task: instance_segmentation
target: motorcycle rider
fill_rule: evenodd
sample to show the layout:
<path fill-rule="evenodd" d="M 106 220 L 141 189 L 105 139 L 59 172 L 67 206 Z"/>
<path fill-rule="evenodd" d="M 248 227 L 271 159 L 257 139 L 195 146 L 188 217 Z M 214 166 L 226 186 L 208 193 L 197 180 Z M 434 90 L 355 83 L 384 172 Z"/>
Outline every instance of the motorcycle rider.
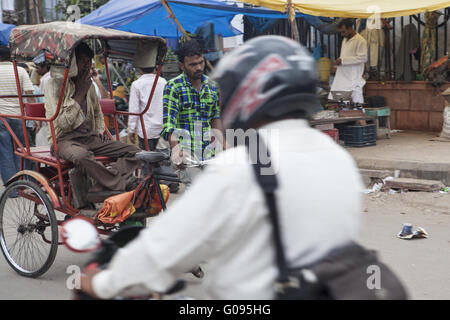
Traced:
<path fill-rule="evenodd" d="M 273 168 L 278 177 L 279 187 L 276 192 L 282 237 L 288 262 L 291 267 L 307 265 L 318 261 L 334 248 L 356 239 L 359 227 L 359 219 L 362 207 L 362 183 L 355 162 L 347 152 L 326 135 L 308 125 L 308 118 L 321 109 L 316 96 L 317 72 L 314 60 L 305 48 L 290 39 L 278 36 L 261 36 L 253 39 L 226 55 L 218 64 L 213 75 L 220 88 L 222 103 L 222 117 L 225 128 L 234 130 L 235 135 L 246 133 L 249 138 L 255 128 L 271 150 Z M 179 199 L 148 229 L 142 231 L 137 239 L 118 251 L 105 270 L 96 269 L 87 272 L 81 279 L 81 289 L 92 296 L 108 299 L 124 293 L 127 288 L 139 288 L 139 292 L 166 292 L 184 272 L 206 261 L 203 285 L 207 296 L 214 299 L 273 299 L 275 295 L 274 283 L 278 272 L 273 241 L 272 229 L 264 196 L 256 181 L 248 153 L 254 151 L 250 137 L 249 150 L 242 144 L 226 150 L 215 158 L 183 197 Z M 226 138 L 230 145 L 229 130 Z"/>

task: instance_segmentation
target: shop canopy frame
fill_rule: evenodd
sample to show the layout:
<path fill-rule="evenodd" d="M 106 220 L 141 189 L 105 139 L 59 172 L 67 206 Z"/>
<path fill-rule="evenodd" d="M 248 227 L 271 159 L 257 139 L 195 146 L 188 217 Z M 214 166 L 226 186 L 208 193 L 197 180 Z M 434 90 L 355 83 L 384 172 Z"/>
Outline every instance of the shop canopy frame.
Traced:
<path fill-rule="evenodd" d="M 450 6 L 450 1 L 446 0 L 399 0 L 395 1 L 389 0 L 236 0 L 241 2 L 271 9 L 286 13 L 290 4 L 296 10 L 302 13 L 310 15 L 326 17 L 353 18 L 367 18 L 374 17 L 385 18 L 398 17 L 418 14 L 429 11 L 433 11 L 443 9 Z"/>
<path fill-rule="evenodd" d="M 285 14 L 265 8 L 257 8 L 239 7 L 236 3 L 232 5 L 219 1 L 213 0 L 136 0 L 132 2 L 125 2 L 121 0 L 112 0 L 78 21 L 85 24 L 98 26 L 148 35 L 155 35 L 167 38 L 178 38 L 179 34 L 184 30 L 192 33 L 205 22 L 214 22 L 216 34 L 226 37 L 242 34 L 240 31 L 230 26 L 231 21 L 236 15 L 240 14 L 255 17 L 274 19 L 281 19 L 286 18 Z M 297 13 L 298 18 L 306 15 Z"/>

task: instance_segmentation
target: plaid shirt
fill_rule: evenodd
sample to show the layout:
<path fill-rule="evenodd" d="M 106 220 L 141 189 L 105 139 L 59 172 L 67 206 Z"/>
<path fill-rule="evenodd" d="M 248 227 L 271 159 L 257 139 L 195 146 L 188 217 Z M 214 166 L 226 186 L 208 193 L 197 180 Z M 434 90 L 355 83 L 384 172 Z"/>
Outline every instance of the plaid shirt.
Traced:
<path fill-rule="evenodd" d="M 220 117 L 219 98 L 217 89 L 207 76 L 203 75 L 200 93 L 192 86 L 186 75 L 184 73 L 168 81 L 164 89 L 163 106 L 163 128 L 161 135 L 167 140 L 169 135 L 176 130 L 177 133 L 182 134 L 183 138 L 180 142 L 183 149 L 189 149 L 196 155 L 199 160 L 203 160 L 212 157 L 214 154 L 213 150 L 209 150 L 207 147 L 210 143 L 210 139 L 211 121 Z"/>

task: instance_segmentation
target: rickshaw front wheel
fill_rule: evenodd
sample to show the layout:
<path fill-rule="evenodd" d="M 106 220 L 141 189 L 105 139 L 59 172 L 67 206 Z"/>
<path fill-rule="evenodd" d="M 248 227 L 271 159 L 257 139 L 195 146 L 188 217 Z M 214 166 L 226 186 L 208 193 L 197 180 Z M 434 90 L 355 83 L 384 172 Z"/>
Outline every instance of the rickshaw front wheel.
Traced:
<path fill-rule="evenodd" d="M 50 268 L 54 261 L 57 252 L 58 244 L 58 225 L 52 204 L 45 193 L 37 183 L 31 181 L 19 180 L 9 185 L 3 193 L 0 199 L 0 245 L 2 252 L 10 266 L 18 273 L 23 276 L 35 278 L 43 274 Z"/>

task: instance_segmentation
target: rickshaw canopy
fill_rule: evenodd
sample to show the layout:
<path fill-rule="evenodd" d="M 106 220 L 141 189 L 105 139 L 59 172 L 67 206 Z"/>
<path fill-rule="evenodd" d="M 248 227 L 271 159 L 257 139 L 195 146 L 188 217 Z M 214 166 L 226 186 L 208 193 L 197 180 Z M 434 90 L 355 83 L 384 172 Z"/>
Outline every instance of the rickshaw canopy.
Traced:
<path fill-rule="evenodd" d="M 376 14 L 380 17 L 385 18 L 418 14 L 424 12 L 442 9 L 450 6 L 449 0 L 355 0 L 292 0 L 292 6 L 297 10 L 305 14 L 326 17 L 359 18 L 368 18 Z M 278 11 L 285 12 L 287 8 L 288 0 L 238 0 L 242 2 L 273 9 Z"/>
<path fill-rule="evenodd" d="M 166 41 L 159 37 L 142 35 L 128 32 L 70 22 L 64 22 L 58 21 L 36 25 L 25 25 L 19 26 L 13 29 L 10 36 L 10 40 L 11 56 L 13 60 L 32 60 L 41 50 L 45 49 L 54 55 L 55 59 L 54 64 L 69 66 L 73 49 L 82 41 L 89 39 L 95 39 L 100 41 L 104 50 L 108 50 L 108 56 L 118 58 L 125 58 L 130 60 L 136 58 L 142 60 L 142 55 L 151 56 L 154 61 L 146 66 L 154 66 L 162 62 L 167 49 Z"/>

